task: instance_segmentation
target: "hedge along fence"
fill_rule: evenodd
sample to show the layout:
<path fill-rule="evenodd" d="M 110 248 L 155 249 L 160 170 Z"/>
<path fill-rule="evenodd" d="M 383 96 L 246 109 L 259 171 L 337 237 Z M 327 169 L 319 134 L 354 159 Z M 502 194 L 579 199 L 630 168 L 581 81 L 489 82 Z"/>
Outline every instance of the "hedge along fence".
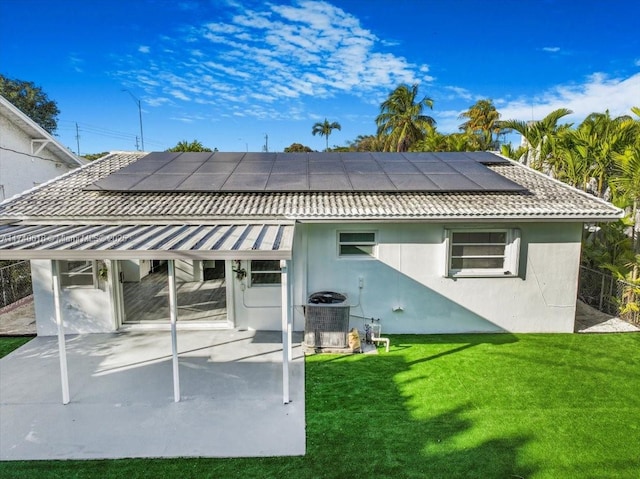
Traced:
<path fill-rule="evenodd" d="M 0 267 L 0 309 L 14 303 L 32 294 L 32 285 L 31 270 L 29 261 L 19 261 L 17 262 L 1 262 L 5 264 Z"/>
<path fill-rule="evenodd" d="M 606 273 L 581 266 L 578 293 L 579 299 L 591 306 L 601 311 L 618 317 L 632 323 L 640 324 L 640 286 L 626 281 L 620 280 Z"/>

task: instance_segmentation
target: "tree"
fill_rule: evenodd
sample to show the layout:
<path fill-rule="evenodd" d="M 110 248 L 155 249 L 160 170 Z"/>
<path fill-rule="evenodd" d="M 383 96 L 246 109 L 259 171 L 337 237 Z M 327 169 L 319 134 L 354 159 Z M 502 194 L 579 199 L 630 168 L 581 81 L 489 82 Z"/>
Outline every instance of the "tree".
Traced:
<path fill-rule="evenodd" d="M 365 152 L 376 152 L 383 151 L 383 147 L 377 136 L 373 135 L 360 135 L 352 142 L 348 142 L 349 148 L 350 151 Z"/>
<path fill-rule="evenodd" d="M 93 161 L 97 159 L 101 158 L 107 155 L 110 152 L 102 152 L 100 153 L 90 154 L 86 154 L 82 155 L 83 158 L 89 161 Z"/>
<path fill-rule="evenodd" d="M 589 164 L 591 175 L 596 181 L 595 193 L 602 198 L 609 187 L 609 180 L 613 174 L 615 156 L 623 153 L 628 146 L 632 145 L 638 134 L 638 125 L 628 116 L 620 116 L 613 119 L 607 110 L 605 113 L 592 113 L 574 130 L 568 133 L 573 142 L 569 147 L 578 152 L 585 162 Z"/>
<path fill-rule="evenodd" d="M 423 138 L 412 145 L 411 151 L 437 152 L 439 151 L 448 152 L 473 151 L 483 150 L 484 146 L 481 141 L 480 137 L 470 131 L 466 131 L 461 133 L 443 134 L 432 128 Z"/>
<path fill-rule="evenodd" d="M 481 149 L 484 150 L 497 147 L 493 138 L 494 132 L 497 136 L 501 130 L 499 119 L 501 115 L 497 110 L 490 99 L 481 99 L 460 115 L 458 119 L 466 119 L 466 121 L 458 127 L 461 131 L 470 133 L 478 136 Z"/>
<path fill-rule="evenodd" d="M 400 152 L 409 150 L 413 144 L 424 138 L 425 134 L 435 126 L 436 122 L 432 117 L 422 114 L 425 108 L 433 109 L 433 102 L 432 98 L 424 97 L 416 102 L 418 91 L 418 84 L 410 86 L 402 84 L 390 93 L 388 97 L 380 106 L 380 113 L 376 119 L 377 133 L 384 143 L 383 151 L 393 151 Z"/>
<path fill-rule="evenodd" d="M 204 147 L 200 141 L 194 139 L 190 144 L 187 140 L 178 141 L 177 145 L 167 150 L 171 152 L 209 152 L 213 151 L 210 148 Z"/>
<path fill-rule="evenodd" d="M 546 116 L 542 120 L 527 122 L 516 120 L 508 120 L 500 123 L 503 129 L 512 129 L 521 134 L 527 143 L 524 153 L 518 160 L 525 164 L 541 170 L 545 169 L 555 161 L 555 148 L 558 135 L 561 130 L 567 129 L 572 125 L 568 124 L 558 125 L 558 121 L 563 117 L 572 113 L 573 111 L 563 108 L 552 111 Z"/>
<path fill-rule="evenodd" d="M 49 99 L 45 92 L 38 86 L 31 82 L 14 79 L 10 79 L 0 74 L 0 94 L 44 129 L 51 134 L 55 133 L 57 126 L 57 117 L 60 112 L 55 101 Z"/>
<path fill-rule="evenodd" d="M 303 152 L 313 152 L 314 150 L 307 146 L 303 145 L 299 143 L 293 143 L 289 146 L 284 148 L 284 152 L 286 153 Z"/>
<path fill-rule="evenodd" d="M 312 135 L 320 134 L 321 137 L 325 135 L 326 141 L 326 148 L 325 152 L 329 150 L 328 145 L 329 137 L 331 133 L 334 129 L 341 130 L 341 125 L 337 122 L 333 122 L 331 123 L 325 118 L 324 122 L 318 122 L 313 125 L 312 130 Z"/>
<path fill-rule="evenodd" d="M 634 253 L 640 257 L 640 235 L 638 235 L 638 219 L 640 215 L 640 121 L 633 121 L 635 128 L 634 142 L 625 147 L 624 153 L 614 153 L 614 176 L 608 181 L 612 187 L 614 198 L 619 207 L 630 208 L 631 236 Z M 638 280 L 640 265 L 638 259 L 633 267 L 632 280 Z M 633 108 L 632 111 L 640 116 L 640 108 Z"/>

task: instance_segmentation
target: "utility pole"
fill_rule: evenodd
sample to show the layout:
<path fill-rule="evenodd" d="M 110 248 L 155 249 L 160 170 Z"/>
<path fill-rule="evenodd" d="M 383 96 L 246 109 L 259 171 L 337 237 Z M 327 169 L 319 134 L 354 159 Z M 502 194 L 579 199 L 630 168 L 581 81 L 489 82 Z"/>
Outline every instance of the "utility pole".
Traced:
<path fill-rule="evenodd" d="M 268 146 L 268 134 L 265 133 L 265 144 L 262 151 L 267 152 L 269 151 Z"/>
<path fill-rule="evenodd" d="M 143 152 L 144 150 L 144 146 L 143 127 L 142 118 L 141 105 L 141 101 L 128 90 L 126 89 L 121 90 L 124 92 L 130 93 L 129 94 L 132 98 L 138 107 L 139 113 L 140 138 L 142 149 Z M 136 143 L 137 145 L 137 141 L 136 139 Z"/>
<path fill-rule="evenodd" d="M 135 140 L 135 144 L 137 152 L 138 151 L 140 151 L 139 144 L 139 138 L 136 134 Z"/>
<path fill-rule="evenodd" d="M 77 149 L 77 155 L 80 156 L 80 139 L 78 123 L 76 121 L 75 125 L 76 127 L 76 131 Z"/>

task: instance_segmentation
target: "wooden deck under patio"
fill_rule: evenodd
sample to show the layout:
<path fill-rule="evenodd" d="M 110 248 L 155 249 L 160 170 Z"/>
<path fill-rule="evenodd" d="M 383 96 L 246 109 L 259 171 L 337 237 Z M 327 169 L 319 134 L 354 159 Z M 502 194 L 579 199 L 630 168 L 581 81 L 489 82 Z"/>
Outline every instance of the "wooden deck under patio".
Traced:
<path fill-rule="evenodd" d="M 125 324 L 132 324 L 169 322 L 169 293 L 166 264 L 144 277 L 140 282 L 123 282 L 123 291 L 125 315 Z M 176 282 L 178 309 L 177 321 L 182 322 L 227 322 L 225 277 L 216 277 L 202 281 L 182 282 Z"/>

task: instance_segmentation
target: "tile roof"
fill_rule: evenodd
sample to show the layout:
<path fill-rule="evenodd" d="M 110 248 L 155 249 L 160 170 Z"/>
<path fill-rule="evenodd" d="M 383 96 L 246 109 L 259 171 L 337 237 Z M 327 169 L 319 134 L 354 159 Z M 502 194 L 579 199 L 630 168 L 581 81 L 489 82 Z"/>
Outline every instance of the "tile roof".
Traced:
<path fill-rule="evenodd" d="M 24 220 L 36 222 L 116 222 L 120 224 L 150 222 L 199 222 L 228 220 L 283 219 L 306 220 L 474 220 L 523 219 L 593 221 L 614 219 L 621 216 L 621 211 L 610 204 L 514 162 L 488 166 L 494 171 L 526 188 L 528 192 L 455 192 L 451 193 L 407 192 L 289 192 L 273 193 L 167 192 L 127 193 L 120 192 L 88 191 L 84 188 L 144 156 L 144 153 L 114 152 L 103 158 L 8 200 L 0 204 L 0 220 Z"/>

